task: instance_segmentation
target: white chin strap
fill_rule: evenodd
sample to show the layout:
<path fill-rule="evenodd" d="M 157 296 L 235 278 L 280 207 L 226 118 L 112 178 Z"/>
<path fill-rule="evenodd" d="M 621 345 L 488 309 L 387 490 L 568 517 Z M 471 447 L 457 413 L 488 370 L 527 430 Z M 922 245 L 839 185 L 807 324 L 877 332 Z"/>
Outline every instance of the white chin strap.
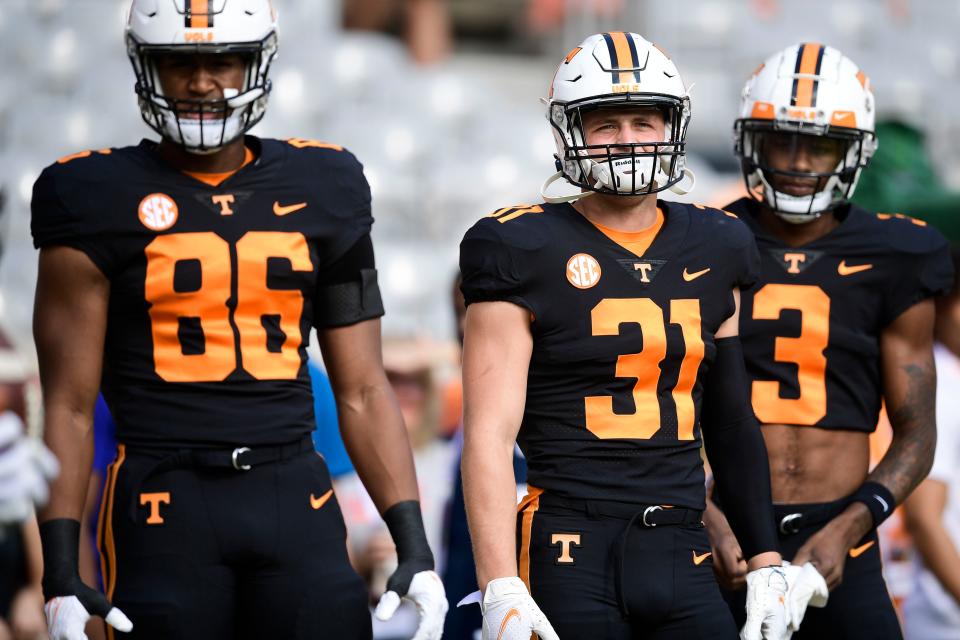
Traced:
<path fill-rule="evenodd" d="M 555 182 L 561 180 L 565 180 L 565 175 L 559 171 L 547 178 L 541 186 L 540 191 L 540 195 L 544 202 L 554 204 L 559 203 L 572 202 L 591 195 L 595 192 L 589 191 L 582 191 L 577 193 L 564 195 L 558 195 L 552 196 L 547 194 L 548 188 Z"/>
<path fill-rule="evenodd" d="M 554 182 L 565 179 L 563 172 L 557 172 L 546 179 L 540 189 L 540 195 L 545 203 L 557 203 L 572 202 L 593 194 L 593 191 L 582 191 L 578 193 L 563 195 L 548 195 L 547 191 Z M 685 195 L 691 191 L 695 184 L 695 174 L 686 166 L 683 170 L 683 180 L 669 187 L 670 191 L 679 195 Z M 609 192 L 629 194 L 629 190 L 618 192 L 608 187 L 604 181 L 598 179 L 593 187 L 599 188 L 606 187 Z M 638 186 L 645 188 L 649 183 L 641 184 L 638 180 Z M 594 178 L 598 172 L 594 171 Z M 666 180 L 666 175 L 661 173 Z"/>
<path fill-rule="evenodd" d="M 692 191 L 695 185 L 695 175 L 690 168 L 685 167 L 682 169 L 683 179 L 668 189 L 676 194 L 681 196 L 686 195 Z"/>

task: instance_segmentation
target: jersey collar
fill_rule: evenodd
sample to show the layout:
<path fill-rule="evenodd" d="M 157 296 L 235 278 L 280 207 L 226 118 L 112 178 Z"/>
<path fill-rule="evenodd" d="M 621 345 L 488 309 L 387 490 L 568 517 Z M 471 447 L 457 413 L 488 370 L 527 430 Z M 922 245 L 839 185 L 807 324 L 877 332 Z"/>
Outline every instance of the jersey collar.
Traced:
<path fill-rule="evenodd" d="M 649 259 L 669 260 L 681 247 L 687 235 L 689 227 L 689 214 L 685 205 L 658 200 L 656 205 L 663 213 L 663 222 L 661 228 L 642 256 L 637 256 L 609 237 L 581 214 L 569 202 L 561 206 L 567 207 L 567 215 L 572 217 L 574 223 L 584 228 L 586 233 L 591 235 L 615 251 L 625 253 L 631 256 Z"/>

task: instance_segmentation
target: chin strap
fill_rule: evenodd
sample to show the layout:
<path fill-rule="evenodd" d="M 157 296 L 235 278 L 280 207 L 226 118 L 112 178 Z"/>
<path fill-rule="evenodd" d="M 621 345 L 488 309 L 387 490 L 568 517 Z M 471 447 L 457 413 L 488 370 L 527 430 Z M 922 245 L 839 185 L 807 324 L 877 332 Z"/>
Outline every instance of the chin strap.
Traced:
<path fill-rule="evenodd" d="M 551 196 L 547 194 L 547 190 L 553 183 L 565 178 L 562 172 L 558 172 L 547 178 L 540 188 L 540 195 L 544 202 L 553 204 L 571 202 L 578 200 L 593 194 L 595 192 L 589 191 L 583 191 L 579 193 L 564 195 Z"/>
<path fill-rule="evenodd" d="M 677 183 L 671 186 L 669 190 L 678 195 L 685 195 L 691 192 L 695 185 L 695 174 L 688 168 L 684 167 L 682 171 L 683 173 L 683 178 Z M 686 187 L 683 183 L 689 179 L 689 183 Z"/>

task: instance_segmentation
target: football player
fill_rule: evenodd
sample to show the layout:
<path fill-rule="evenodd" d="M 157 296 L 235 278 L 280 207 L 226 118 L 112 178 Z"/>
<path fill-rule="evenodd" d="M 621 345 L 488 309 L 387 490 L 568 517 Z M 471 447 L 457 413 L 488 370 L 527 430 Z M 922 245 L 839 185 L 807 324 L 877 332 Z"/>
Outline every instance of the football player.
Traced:
<path fill-rule="evenodd" d="M 743 539 L 752 601 L 745 638 L 782 638 L 786 628 L 784 597 L 787 587 L 776 544 L 764 446 L 750 407 L 737 330 L 738 289 L 751 286 L 759 258 L 749 230 L 733 215 L 714 209 L 657 200 L 657 194 L 691 180 L 684 161 L 691 102 L 675 65 L 662 51 L 636 33 L 612 32 L 590 36 L 561 61 L 551 86 L 546 112 L 556 137 L 558 173 L 545 182 L 543 204 L 504 207 L 476 223 L 462 239 L 460 259 L 467 310 L 464 351 L 465 439 L 462 468 L 483 613 L 483 638 L 528 638 L 532 630 L 542 638 L 736 638 L 738 633 L 712 573 L 709 542 L 701 520 L 705 500 L 701 439 L 712 453 L 721 493 L 732 503 L 733 527 Z M 529 492 L 517 507 L 511 457 L 517 439 L 527 459 Z M 575 196 L 546 196 L 549 185 L 562 178 L 579 189 Z"/>
<path fill-rule="evenodd" d="M 901 638 L 898 621 L 882 577 L 876 529 L 930 470 L 936 437 L 934 406 L 936 381 L 933 359 L 934 296 L 950 288 L 952 269 L 947 241 L 926 223 L 898 214 L 868 212 L 850 203 L 859 176 L 876 149 L 874 99 L 867 75 L 836 49 L 816 43 L 802 43 L 773 54 L 746 83 L 734 140 L 750 195 L 725 208 L 740 217 L 755 234 L 762 260 L 758 282 L 743 291 L 739 327 L 751 388 L 751 399 L 767 446 L 781 551 L 795 566 L 809 563 L 819 584 L 803 596 L 829 597 L 825 608 L 810 609 L 796 638 Z M 711 509 L 707 519 L 719 574 L 732 585 L 743 572 L 742 554 L 722 515 Z M 889 450 L 874 470 L 869 472 L 869 435 L 875 428 L 883 401 L 895 433 Z M 801 605 L 790 622 L 795 629 L 804 615 Z M 742 617 L 742 594 L 733 611 Z"/>
<path fill-rule="evenodd" d="M 142 115 L 162 141 L 76 154 L 47 167 L 34 186 L 31 229 L 41 250 L 34 329 L 45 401 L 45 438 L 63 465 L 48 506 L 41 514 L 46 612 L 52 638 L 81 638 L 84 621 L 92 613 L 137 638 L 260 638 L 371 637 L 366 591 L 346 558 L 344 524 L 323 458 L 314 454 L 311 438 L 314 422 L 305 348 L 311 327 L 316 327 L 337 403 L 345 442 L 397 545 L 399 563 L 376 612 L 388 618 L 404 596 L 414 600 L 422 616 L 417 638 L 439 638 L 447 605 L 424 534 L 409 444 L 380 359 L 380 301 L 370 237 L 370 192 L 357 159 L 337 145 L 301 139 L 259 139 L 245 133 L 263 117 L 270 88 L 268 70 L 277 50 L 276 17 L 268 0 L 133 0 L 125 33 Z M 92 460 L 91 419 L 100 385 L 117 423 L 118 454 L 108 474 L 99 524 L 105 596 L 82 584 L 77 572 L 79 520 Z"/>

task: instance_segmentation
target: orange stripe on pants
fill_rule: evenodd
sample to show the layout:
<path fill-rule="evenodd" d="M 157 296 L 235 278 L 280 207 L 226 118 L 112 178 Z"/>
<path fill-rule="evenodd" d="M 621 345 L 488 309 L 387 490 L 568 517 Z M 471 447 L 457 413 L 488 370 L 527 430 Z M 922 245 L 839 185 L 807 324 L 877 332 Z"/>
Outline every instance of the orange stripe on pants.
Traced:
<path fill-rule="evenodd" d="M 528 493 L 518 507 L 518 512 L 522 513 L 521 540 L 518 565 L 519 571 L 519 576 L 530 592 L 530 561 L 529 557 L 533 518 L 534 514 L 539 509 L 539 498 L 543 490 L 528 486 Z"/>
<path fill-rule="evenodd" d="M 107 599 L 112 599 L 116 582 L 116 553 L 113 532 L 113 508 L 116 483 L 120 468 L 125 459 L 125 448 L 124 444 L 119 444 L 116 460 L 108 467 L 106 483 L 103 492 L 98 523 L 97 539 L 101 555 L 101 570 Z M 112 627 L 105 625 L 108 639 L 113 640 L 114 634 Z"/>

